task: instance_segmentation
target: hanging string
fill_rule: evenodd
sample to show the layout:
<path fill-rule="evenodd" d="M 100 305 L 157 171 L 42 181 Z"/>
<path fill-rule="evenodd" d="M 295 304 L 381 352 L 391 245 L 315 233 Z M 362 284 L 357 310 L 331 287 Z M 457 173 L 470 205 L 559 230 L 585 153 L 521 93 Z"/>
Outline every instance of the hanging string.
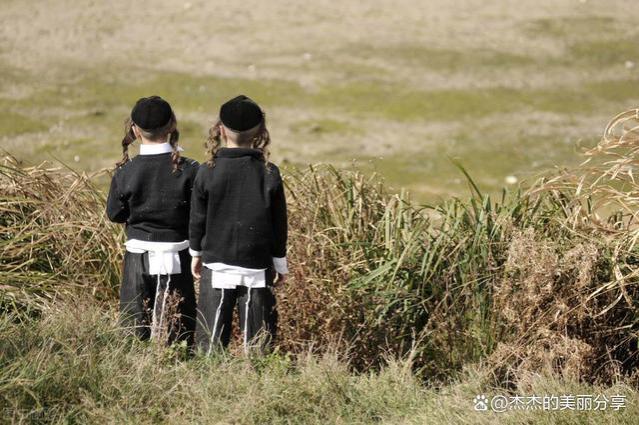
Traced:
<path fill-rule="evenodd" d="M 224 300 L 224 288 L 221 288 L 221 298 L 219 304 L 217 308 L 212 331 L 211 338 L 208 350 L 207 355 L 210 355 L 214 342 L 215 336 L 217 333 L 217 325 L 218 323 L 222 305 Z M 213 285 L 213 270 L 211 270 L 211 288 L 215 289 Z"/>
<path fill-rule="evenodd" d="M 248 353 L 248 325 L 249 321 L 248 318 L 250 310 L 251 291 L 251 287 L 247 287 L 248 294 L 246 304 L 245 314 L 244 335 L 244 345 L 245 353 L 249 354 Z"/>

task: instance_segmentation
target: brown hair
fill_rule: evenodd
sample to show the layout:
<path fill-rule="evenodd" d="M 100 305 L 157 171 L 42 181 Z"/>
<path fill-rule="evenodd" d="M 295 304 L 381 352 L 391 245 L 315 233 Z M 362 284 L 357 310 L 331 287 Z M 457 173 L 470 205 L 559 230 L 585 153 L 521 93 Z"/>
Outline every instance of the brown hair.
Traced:
<path fill-rule="evenodd" d="M 248 139 L 243 139 L 243 135 L 248 135 L 251 130 L 245 132 L 239 133 L 238 141 L 238 145 L 245 145 L 261 151 L 263 160 L 268 170 L 269 167 L 268 158 L 270 154 L 268 147 L 270 143 L 270 135 L 266 127 L 265 117 L 263 118 L 254 134 Z M 207 160 L 206 162 L 210 168 L 215 166 L 215 157 L 221 146 L 222 141 L 220 128 L 222 124 L 221 120 L 218 118 L 214 124 L 209 130 L 209 135 L 205 144 Z"/>
<path fill-rule="evenodd" d="M 177 143 L 179 139 L 179 132 L 177 128 L 177 121 L 174 113 L 172 112 L 171 118 L 167 124 L 157 129 L 147 131 L 138 127 L 142 135 L 149 140 L 157 140 L 170 134 L 169 142 L 172 148 L 171 158 L 173 167 L 172 172 L 179 170 L 180 154 L 177 148 Z M 130 116 L 125 121 L 125 135 L 121 142 L 123 155 L 122 159 L 115 164 L 118 167 L 122 166 L 130 160 L 128 153 L 128 148 L 136 139 L 136 137 L 132 127 L 134 124 Z"/>

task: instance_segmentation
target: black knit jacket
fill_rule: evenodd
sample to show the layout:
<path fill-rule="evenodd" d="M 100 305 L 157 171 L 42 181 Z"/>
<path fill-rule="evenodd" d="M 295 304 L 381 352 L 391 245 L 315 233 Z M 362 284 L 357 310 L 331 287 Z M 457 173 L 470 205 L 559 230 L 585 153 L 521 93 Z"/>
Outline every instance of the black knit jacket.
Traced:
<path fill-rule="evenodd" d="M 192 250 L 201 251 L 204 263 L 220 262 L 230 265 L 251 268 L 266 268 L 272 266 L 272 257 L 284 257 L 286 253 L 287 231 L 287 211 L 283 184 L 278 167 L 271 163 L 266 167 L 261 150 L 246 148 L 221 148 L 216 154 L 214 167 L 210 167 L 206 164 L 200 165 L 194 184 L 191 206 L 189 241 Z"/>
<path fill-rule="evenodd" d="M 180 171 L 172 172 L 171 152 L 148 155 L 138 155 L 115 171 L 112 179 L 107 201 L 106 211 L 110 221 L 126 224 L 127 239 L 135 239 L 158 242 L 178 242 L 188 239 L 188 228 L 192 188 L 199 162 L 185 157 L 180 158 Z"/>

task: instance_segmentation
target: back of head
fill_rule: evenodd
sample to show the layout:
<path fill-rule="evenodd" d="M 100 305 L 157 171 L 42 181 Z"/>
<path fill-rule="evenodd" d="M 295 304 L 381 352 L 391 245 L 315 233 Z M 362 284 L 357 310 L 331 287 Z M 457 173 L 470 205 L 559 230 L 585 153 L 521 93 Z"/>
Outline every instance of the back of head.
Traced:
<path fill-rule="evenodd" d="M 125 122 L 125 135 L 122 141 L 123 155 L 123 159 L 116 165 L 121 166 L 129 160 L 128 151 L 128 146 L 135 141 L 137 137 L 133 128 L 135 126 L 142 137 L 150 141 L 159 142 L 168 139 L 173 151 L 172 154 L 173 172 L 179 168 L 179 159 L 180 155 L 177 147 L 177 143 L 179 139 L 179 134 L 176 117 L 169 103 L 159 96 L 154 95 L 152 96 L 140 98 L 136 103 L 133 108 L 130 115 Z"/>
<path fill-rule="evenodd" d="M 228 101 L 221 106 L 219 116 L 222 123 L 225 127 L 235 132 L 239 133 L 247 131 L 259 125 L 264 120 L 264 113 L 254 101 L 246 96 L 240 95 Z"/>
<path fill-rule="evenodd" d="M 223 126 L 225 136 L 234 143 L 239 146 L 257 149 L 262 151 L 265 162 L 268 164 L 268 152 L 267 147 L 270 143 L 270 136 L 265 124 L 265 114 L 256 102 L 244 95 L 240 95 L 222 104 L 220 108 L 218 120 L 209 131 L 209 137 L 207 141 L 207 153 L 209 157 L 207 162 L 210 166 L 214 166 L 215 155 L 221 146 L 222 138 L 222 128 Z"/>
<path fill-rule="evenodd" d="M 131 121 L 140 131 L 146 139 L 153 141 L 157 141 L 168 135 L 176 126 L 175 116 L 168 102 L 158 96 L 149 96 L 151 97 L 142 98 L 137 101 L 131 112 Z"/>

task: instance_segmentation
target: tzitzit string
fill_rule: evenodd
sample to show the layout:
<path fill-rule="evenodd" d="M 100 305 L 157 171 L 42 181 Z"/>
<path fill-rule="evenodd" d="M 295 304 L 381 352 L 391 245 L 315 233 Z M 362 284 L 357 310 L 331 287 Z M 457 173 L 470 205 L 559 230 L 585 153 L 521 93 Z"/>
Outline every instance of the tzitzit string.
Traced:
<path fill-rule="evenodd" d="M 155 338 L 156 334 L 157 313 L 156 311 L 157 299 L 159 291 L 160 285 L 160 275 L 158 272 L 157 276 L 157 280 L 156 291 L 154 299 L 153 310 L 151 329 L 151 339 Z"/>
<path fill-rule="evenodd" d="M 151 338 L 156 338 L 162 327 L 164 316 L 164 312 L 171 279 L 171 275 L 167 273 L 164 263 L 162 260 L 161 265 L 161 270 L 157 275 L 157 279 L 156 292 L 154 300 L 153 313 L 151 332 Z M 157 318 L 156 307 L 158 294 L 160 286 L 161 276 L 162 272 L 167 275 L 167 281 L 165 290 L 164 290 L 159 323 L 156 322 Z"/>
<path fill-rule="evenodd" d="M 217 332 L 217 325 L 218 323 L 222 305 L 224 300 L 224 288 L 221 288 L 221 298 L 217 308 L 215 317 L 209 346 L 208 350 L 207 355 L 210 355 L 214 343 L 214 339 Z M 211 274 L 211 288 L 215 289 L 213 285 L 213 270 L 210 270 Z"/>
<path fill-rule="evenodd" d="M 244 335 L 244 350 L 247 355 L 248 353 L 248 319 L 250 308 L 249 310 L 250 305 L 251 295 L 251 287 L 247 287 L 248 293 L 245 310 L 245 314 Z"/>

